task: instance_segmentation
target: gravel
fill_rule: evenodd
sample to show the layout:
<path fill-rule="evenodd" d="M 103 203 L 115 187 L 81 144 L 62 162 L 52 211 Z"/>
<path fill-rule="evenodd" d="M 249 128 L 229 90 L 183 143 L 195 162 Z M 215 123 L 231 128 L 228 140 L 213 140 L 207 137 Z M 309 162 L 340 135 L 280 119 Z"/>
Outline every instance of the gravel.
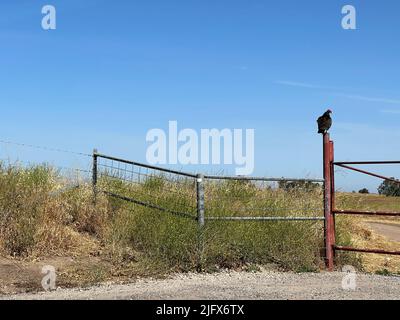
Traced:
<path fill-rule="evenodd" d="M 63 300 L 181 300 L 241 300 L 245 299 L 252 300 L 298 300 L 309 299 L 313 300 L 352 299 L 365 299 L 369 300 L 390 299 L 400 299 L 400 277 L 365 274 L 356 274 L 356 290 L 343 290 L 342 281 L 345 274 L 340 272 L 304 273 L 260 272 L 256 273 L 234 272 L 222 272 L 214 274 L 176 274 L 165 280 L 143 279 L 130 284 L 106 284 L 85 289 L 59 289 L 53 292 L 46 292 L 34 294 L 25 294 L 10 296 L 2 296 L 0 299 L 6 299 L 17 300 L 21 299 L 40 300 L 48 299 Z"/>

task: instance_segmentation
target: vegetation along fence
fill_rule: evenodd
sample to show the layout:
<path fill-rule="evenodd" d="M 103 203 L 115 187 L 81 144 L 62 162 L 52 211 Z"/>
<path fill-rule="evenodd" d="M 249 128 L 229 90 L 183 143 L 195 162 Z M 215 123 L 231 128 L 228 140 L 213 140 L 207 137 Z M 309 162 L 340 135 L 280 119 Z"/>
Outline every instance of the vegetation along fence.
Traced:
<path fill-rule="evenodd" d="M 252 177 L 219 176 L 195 174 L 167 169 L 105 155 L 98 153 L 96 149 L 93 154 L 93 186 L 95 193 L 102 192 L 111 197 L 173 215 L 196 222 L 198 226 L 198 242 L 200 254 L 203 243 L 204 229 L 206 224 L 216 222 L 234 223 L 234 221 L 246 221 L 250 223 L 289 222 L 295 223 L 310 222 L 320 223 L 326 220 L 323 211 L 323 198 L 320 190 L 324 180 L 320 179 L 304 179 Z M 283 188 L 289 190 L 299 185 L 307 189 L 318 190 L 319 199 L 314 198 L 309 202 L 305 199 L 299 197 L 294 201 L 301 202 L 301 206 L 294 208 L 280 206 L 274 204 L 274 197 L 271 193 Z M 202 257 L 198 257 L 200 262 Z"/>
<path fill-rule="evenodd" d="M 235 221 L 246 221 L 250 223 L 266 223 L 275 221 L 286 222 L 303 222 L 308 221 L 323 222 L 325 262 L 328 270 L 333 270 L 336 251 L 350 251 L 357 252 L 400 255 L 400 252 L 374 249 L 354 248 L 336 245 L 336 232 L 335 217 L 340 214 L 353 215 L 393 216 L 399 217 L 400 213 L 392 212 L 368 212 L 349 210 L 337 210 L 335 204 L 335 177 L 334 170 L 337 166 L 386 180 L 396 184 L 400 181 L 393 178 L 389 178 L 350 166 L 351 165 L 378 164 L 400 164 L 400 161 L 378 161 L 334 162 L 334 144 L 328 133 L 323 135 L 323 179 L 305 179 L 254 177 L 220 176 L 187 173 L 158 167 L 122 159 L 98 153 L 96 149 L 93 153 L 93 186 L 95 194 L 102 192 L 111 197 L 197 222 L 198 226 L 198 243 L 200 249 L 203 242 L 203 231 L 206 224 L 218 221 L 229 223 Z M 294 208 L 274 206 L 271 190 L 284 189 L 288 190 L 300 186 L 307 190 L 320 189 L 322 184 L 321 201 L 308 202 L 304 199 L 298 199 L 304 203 Z M 257 200 L 249 202 L 251 198 Z"/>

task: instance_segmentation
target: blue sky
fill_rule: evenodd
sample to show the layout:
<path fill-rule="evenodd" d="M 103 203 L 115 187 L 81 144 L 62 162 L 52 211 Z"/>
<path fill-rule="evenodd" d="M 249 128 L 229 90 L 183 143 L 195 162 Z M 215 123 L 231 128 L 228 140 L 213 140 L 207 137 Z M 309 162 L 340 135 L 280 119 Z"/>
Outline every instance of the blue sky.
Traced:
<path fill-rule="evenodd" d="M 169 120 L 177 120 L 180 128 L 254 128 L 256 133 L 255 175 L 321 177 L 321 137 L 316 134 L 316 118 L 329 107 L 334 111 L 334 124 L 331 133 L 336 145 L 336 160 L 399 160 L 400 82 L 399 1 L 350 1 L 284 0 L 280 1 L 242 0 L 94 1 L 21 0 L 0 2 L 0 96 L 1 114 L 0 139 L 89 152 L 96 146 L 102 152 L 145 162 L 147 130 L 154 128 L 167 128 Z M 12 157 L 25 161 L 47 161 L 64 166 L 86 166 L 88 159 L 61 154 L 41 152 L 0 144 L 0 158 Z M 353 190 L 366 186 L 373 190 L 380 181 L 358 175 L 339 172 L 338 188 Z M 41 29 L 41 7 L 46 4 L 54 5 L 57 10 L 57 30 L 45 31 Z M 357 8 L 357 30 L 342 30 L 341 25 L 341 8 L 348 3 Z M 400 177 L 399 167 L 375 168 L 383 174 Z M 181 169 L 219 171 L 218 167 Z"/>

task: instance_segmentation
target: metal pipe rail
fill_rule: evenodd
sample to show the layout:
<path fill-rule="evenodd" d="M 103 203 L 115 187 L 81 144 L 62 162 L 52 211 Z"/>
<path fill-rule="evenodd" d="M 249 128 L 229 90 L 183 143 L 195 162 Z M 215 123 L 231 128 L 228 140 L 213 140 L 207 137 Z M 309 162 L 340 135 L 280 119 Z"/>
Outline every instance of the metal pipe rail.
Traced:
<path fill-rule="evenodd" d="M 127 197 L 116 194 L 111 192 L 105 191 L 103 191 L 103 193 L 114 198 L 122 200 L 139 205 L 153 209 L 169 213 L 173 215 L 179 216 L 184 218 L 188 218 L 193 220 L 197 220 L 198 219 L 194 216 L 184 212 L 181 212 L 168 209 L 155 205 L 146 202 L 140 201 Z"/>
<path fill-rule="evenodd" d="M 131 165 L 138 166 L 150 169 L 174 174 L 188 177 L 195 178 L 198 176 L 194 174 L 181 171 L 173 170 L 159 167 L 141 163 L 132 161 L 109 156 L 102 154 L 97 153 L 93 155 L 96 157 L 110 160 L 127 164 Z"/>
<path fill-rule="evenodd" d="M 277 182 L 281 181 L 296 182 L 314 182 L 322 183 L 325 181 L 322 179 L 311 179 L 289 178 L 273 178 L 259 177 L 237 176 L 226 176 L 208 175 L 204 175 L 204 179 L 217 180 L 239 180 L 256 181 Z M 95 153 L 96 157 L 110 160 L 127 164 L 164 172 L 169 173 L 185 176 L 193 178 L 197 178 L 198 174 L 175 170 L 160 167 L 146 164 L 138 162 L 128 160 L 106 155 L 105 154 Z"/>
<path fill-rule="evenodd" d="M 307 182 L 324 183 L 324 179 L 311 179 L 289 178 L 274 178 L 258 177 L 236 176 L 225 176 L 209 175 L 205 175 L 204 177 L 205 179 L 214 180 L 232 180 L 255 181 L 276 182 Z"/>
<path fill-rule="evenodd" d="M 377 254 L 394 255 L 400 255 L 400 251 L 390 251 L 379 249 L 367 249 L 355 248 L 343 246 L 335 246 L 335 250 L 340 251 L 356 252 L 363 253 L 373 253 Z"/>
<path fill-rule="evenodd" d="M 334 165 L 369 165 L 390 164 L 400 164 L 400 161 L 348 161 L 346 162 L 333 162 Z"/>
<path fill-rule="evenodd" d="M 400 213 L 396 212 L 391 212 L 371 211 L 366 211 L 346 210 L 333 210 L 334 215 L 335 214 L 344 215 L 359 215 L 378 216 L 385 216 L 400 217 Z"/>
<path fill-rule="evenodd" d="M 220 220 L 223 221 L 323 221 L 326 219 L 323 217 L 298 217 L 294 216 L 290 217 L 276 217 L 272 216 L 270 217 L 206 217 L 205 220 L 216 221 Z"/>
<path fill-rule="evenodd" d="M 336 165 L 343 168 L 354 171 L 364 174 L 372 176 L 378 178 L 390 181 L 396 183 L 400 183 L 400 181 L 396 179 L 387 177 L 380 175 L 364 170 L 356 168 L 346 165 L 338 163 Z"/>

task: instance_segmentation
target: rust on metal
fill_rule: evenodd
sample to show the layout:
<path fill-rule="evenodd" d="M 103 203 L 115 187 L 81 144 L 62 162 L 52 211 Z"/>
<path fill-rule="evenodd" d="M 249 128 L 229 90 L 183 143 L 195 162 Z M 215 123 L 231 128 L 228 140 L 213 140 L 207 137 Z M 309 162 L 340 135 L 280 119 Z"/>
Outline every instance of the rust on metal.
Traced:
<path fill-rule="evenodd" d="M 400 164 L 400 161 L 352 161 L 350 162 L 334 162 L 335 165 L 369 165 L 390 164 Z"/>
<path fill-rule="evenodd" d="M 356 168 L 346 165 L 338 163 L 336 163 L 336 165 L 346 169 L 352 170 L 358 172 L 375 177 L 390 181 L 397 183 L 400 183 L 400 180 L 395 180 L 397 179 L 390 178 L 367 171 L 360 169 Z"/>
<path fill-rule="evenodd" d="M 356 248 L 341 246 L 335 246 L 335 250 L 342 251 L 347 251 L 365 253 L 386 254 L 387 255 L 400 255 L 400 251 L 390 251 L 379 249 L 366 249 Z"/>
<path fill-rule="evenodd" d="M 326 266 L 329 271 L 333 271 L 334 263 L 334 243 L 332 242 L 334 238 L 332 235 L 333 234 L 332 209 L 332 190 L 331 192 L 332 186 L 331 174 L 332 162 L 330 136 L 327 132 L 323 136 L 323 161 L 324 185 L 324 209 L 325 223 L 324 227 L 325 233 L 325 244 Z"/>
<path fill-rule="evenodd" d="M 331 234 L 332 238 L 332 242 L 333 248 L 336 243 L 336 229 L 335 216 L 333 212 L 336 206 L 335 205 L 335 181 L 334 160 L 334 143 L 331 139 L 329 143 L 330 149 L 330 163 L 331 183 L 331 214 L 332 216 L 330 220 L 331 220 L 331 226 L 332 232 Z M 335 251 L 333 250 L 333 254 L 335 257 Z"/>
<path fill-rule="evenodd" d="M 397 217 L 395 216 L 400 216 L 400 213 L 398 212 L 391 212 L 371 211 L 367 211 L 347 210 L 333 210 L 334 215 L 335 214 L 350 215 L 361 215 L 380 216 L 392 216 Z"/>

